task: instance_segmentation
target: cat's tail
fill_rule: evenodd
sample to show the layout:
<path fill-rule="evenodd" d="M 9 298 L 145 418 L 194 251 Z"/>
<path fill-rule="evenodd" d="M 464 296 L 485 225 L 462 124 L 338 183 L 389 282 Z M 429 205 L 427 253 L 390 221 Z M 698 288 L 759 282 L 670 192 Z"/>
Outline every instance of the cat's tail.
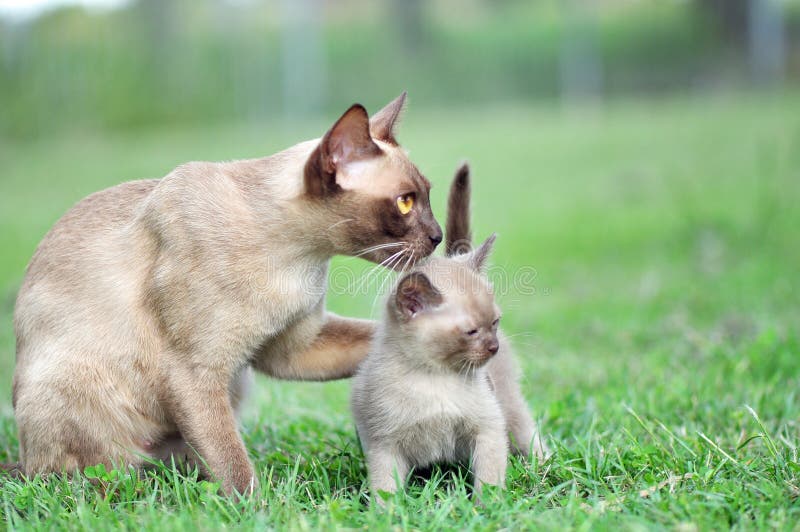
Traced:
<path fill-rule="evenodd" d="M 470 175 L 470 169 L 466 161 L 457 170 L 451 185 L 448 200 L 445 249 L 446 257 L 468 252 L 472 249 L 472 239 L 470 223 L 470 198 L 471 194 Z"/>

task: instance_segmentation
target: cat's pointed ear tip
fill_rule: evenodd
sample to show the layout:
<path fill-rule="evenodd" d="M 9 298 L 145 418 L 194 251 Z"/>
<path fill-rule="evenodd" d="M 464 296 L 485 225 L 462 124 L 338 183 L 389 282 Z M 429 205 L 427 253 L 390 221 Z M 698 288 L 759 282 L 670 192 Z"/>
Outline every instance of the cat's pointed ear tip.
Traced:
<path fill-rule="evenodd" d="M 342 117 L 348 116 L 353 113 L 367 117 L 368 115 L 366 108 L 362 104 L 358 103 L 354 103 L 343 113 Z"/>

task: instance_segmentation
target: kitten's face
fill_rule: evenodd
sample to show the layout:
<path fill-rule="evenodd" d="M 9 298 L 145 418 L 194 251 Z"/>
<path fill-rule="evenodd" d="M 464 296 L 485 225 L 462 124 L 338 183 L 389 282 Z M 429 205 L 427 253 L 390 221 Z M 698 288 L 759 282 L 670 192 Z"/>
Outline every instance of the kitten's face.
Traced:
<path fill-rule="evenodd" d="M 306 163 L 305 180 L 308 194 L 320 202 L 330 223 L 328 237 L 336 254 L 359 256 L 395 269 L 406 267 L 431 254 L 442 238 L 441 228 L 434 218 L 429 201 L 430 183 L 409 160 L 405 151 L 398 146 L 394 138 L 393 128 L 404 101 L 404 94 L 369 120 L 362 106 L 352 106 L 322 139 L 319 146 Z"/>
<path fill-rule="evenodd" d="M 488 250 L 482 247 L 466 257 L 449 259 L 435 258 L 402 279 L 389 303 L 395 325 L 413 348 L 409 350 L 409 356 L 420 358 L 415 363 L 428 364 L 458 373 L 464 373 L 482 366 L 497 353 L 499 346 L 497 335 L 500 311 L 495 302 L 491 286 L 479 270 Z M 482 254 L 477 264 L 472 260 Z"/>

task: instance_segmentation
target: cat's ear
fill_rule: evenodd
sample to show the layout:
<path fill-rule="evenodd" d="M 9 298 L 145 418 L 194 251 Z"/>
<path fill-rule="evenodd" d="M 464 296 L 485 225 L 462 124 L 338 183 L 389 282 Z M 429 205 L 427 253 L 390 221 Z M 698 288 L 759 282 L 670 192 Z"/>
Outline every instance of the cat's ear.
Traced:
<path fill-rule="evenodd" d="M 403 111 L 407 95 L 406 90 L 404 92 L 371 117 L 370 122 L 370 130 L 373 137 L 379 140 L 393 144 L 397 144 L 394 131 L 397 122 Z"/>
<path fill-rule="evenodd" d="M 323 171 L 329 174 L 335 174 L 336 170 L 349 163 L 374 157 L 381 155 L 381 150 L 373 141 L 370 135 L 369 117 L 364 107 L 359 104 L 354 104 L 344 113 L 323 137 L 320 144 L 320 161 Z"/>
<path fill-rule="evenodd" d="M 478 272 L 483 272 L 488 258 L 491 253 L 496 237 L 496 233 L 494 233 L 489 237 L 477 248 L 468 254 L 459 257 L 459 259 L 467 262 L 468 265 Z"/>
<path fill-rule="evenodd" d="M 398 309 L 404 318 L 411 319 L 421 312 L 435 307 L 441 304 L 443 300 L 441 293 L 435 288 L 428 277 L 423 272 L 412 272 L 401 279 L 398 285 L 395 296 L 395 301 Z"/>
<path fill-rule="evenodd" d="M 451 185 L 448 200 L 446 227 L 446 241 L 445 250 L 446 256 L 453 256 L 471 251 L 470 204 L 471 189 L 470 180 L 470 168 L 465 161 L 457 171 Z"/>

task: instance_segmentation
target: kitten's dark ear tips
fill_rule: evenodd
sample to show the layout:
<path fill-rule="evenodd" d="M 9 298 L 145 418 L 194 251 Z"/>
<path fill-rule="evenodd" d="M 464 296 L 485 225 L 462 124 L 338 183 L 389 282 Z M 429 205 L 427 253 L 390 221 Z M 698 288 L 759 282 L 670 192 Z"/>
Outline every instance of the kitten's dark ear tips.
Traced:
<path fill-rule="evenodd" d="M 414 317 L 421 312 L 435 307 L 441 304 L 443 300 L 441 293 L 435 288 L 427 276 L 421 272 L 412 272 L 403 278 L 399 283 L 396 291 L 395 300 L 398 309 L 404 318 L 409 319 Z"/>
<path fill-rule="evenodd" d="M 452 256 L 469 252 L 471 250 L 470 209 L 471 186 L 470 179 L 470 167 L 465 161 L 457 170 L 449 191 L 447 212 L 445 252 L 446 256 Z"/>
<path fill-rule="evenodd" d="M 397 144 L 394 130 L 404 109 L 407 96 L 407 91 L 402 91 L 404 92 L 371 117 L 370 122 L 370 130 L 373 137 L 391 144 Z"/>
<path fill-rule="evenodd" d="M 483 272 L 488 258 L 491 253 L 497 235 L 494 233 L 489 237 L 477 248 L 465 257 L 468 263 L 475 271 Z"/>
<path fill-rule="evenodd" d="M 365 108 L 359 104 L 354 104 L 343 114 L 321 140 L 320 147 L 320 153 L 322 169 L 329 174 L 334 174 L 338 166 L 351 162 L 376 156 L 380 154 L 381 150 L 373 141 L 370 135 L 369 117 Z"/>

